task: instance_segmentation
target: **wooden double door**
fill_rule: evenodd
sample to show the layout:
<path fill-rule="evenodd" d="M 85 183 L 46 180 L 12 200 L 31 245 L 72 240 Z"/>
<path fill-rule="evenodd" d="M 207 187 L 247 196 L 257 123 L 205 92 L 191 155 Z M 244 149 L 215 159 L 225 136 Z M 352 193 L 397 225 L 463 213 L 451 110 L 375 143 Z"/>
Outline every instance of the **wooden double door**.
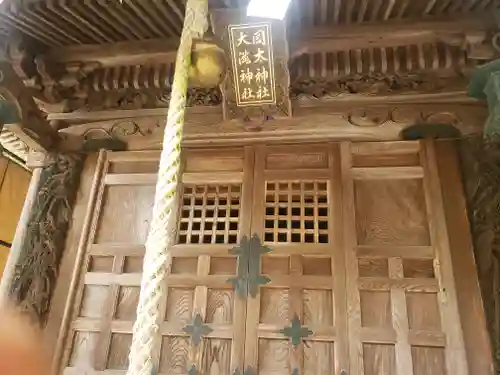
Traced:
<path fill-rule="evenodd" d="M 159 375 L 201 374 L 208 375 L 466 375 L 468 371 L 434 144 L 430 142 L 346 143 L 299 146 L 251 146 L 234 149 L 185 151 L 179 208 L 177 244 L 171 249 L 172 255 L 162 306 L 161 338 L 154 362 Z M 79 201 L 56 296 L 54 309 L 48 326 L 60 326 L 55 355 L 58 372 L 65 374 L 125 373 L 139 291 L 143 253 L 152 209 L 159 153 L 153 152 L 102 153 L 87 160 Z"/>

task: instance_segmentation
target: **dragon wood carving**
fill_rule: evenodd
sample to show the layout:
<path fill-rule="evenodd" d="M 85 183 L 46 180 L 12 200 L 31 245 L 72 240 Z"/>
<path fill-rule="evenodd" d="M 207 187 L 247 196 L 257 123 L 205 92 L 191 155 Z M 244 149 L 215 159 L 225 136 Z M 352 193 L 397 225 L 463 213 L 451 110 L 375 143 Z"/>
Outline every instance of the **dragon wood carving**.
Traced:
<path fill-rule="evenodd" d="M 51 298 L 53 293 L 67 233 L 72 215 L 72 209 L 79 182 L 80 174 L 83 164 L 83 157 L 76 155 L 67 155 L 59 154 L 53 156 L 53 163 L 42 170 L 37 197 L 34 203 L 25 238 L 10 290 L 10 295 L 14 302 L 36 322 L 42 325 L 45 323 L 49 310 Z"/>

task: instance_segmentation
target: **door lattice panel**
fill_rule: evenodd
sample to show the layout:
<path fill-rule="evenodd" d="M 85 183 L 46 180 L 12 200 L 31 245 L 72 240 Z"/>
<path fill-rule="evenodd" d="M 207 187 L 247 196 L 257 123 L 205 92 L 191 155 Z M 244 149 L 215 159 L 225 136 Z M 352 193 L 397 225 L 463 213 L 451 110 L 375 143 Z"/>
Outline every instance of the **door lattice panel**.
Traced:
<path fill-rule="evenodd" d="M 324 375 L 339 374 L 343 368 L 347 368 L 346 355 L 347 342 L 343 322 L 345 315 L 343 297 L 342 263 L 341 256 L 343 249 L 338 244 L 334 229 L 340 203 L 331 186 L 335 172 L 335 164 L 332 158 L 334 149 L 323 147 L 266 147 L 257 151 L 255 186 L 254 215 L 252 222 L 252 232 L 263 233 L 264 240 L 272 251 L 261 256 L 261 274 L 271 280 L 268 284 L 260 285 L 258 297 L 247 300 L 247 323 L 245 353 L 246 365 L 255 368 L 257 374 L 293 374 Z"/>
<path fill-rule="evenodd" d="M 327 181 L 306 181 L 294 182 L 282 181 L 278 182 L 267 182 L 266 187 L 266 202 L 265 231 L 264 238 L 266 242 L 323 243 L 329 243 L 328 226 L 328 216 L 329 212 L 328 201 Z"/>
<path fill-rule="evenodd" d="M 237 184 L 230 185 L 187 185 L 183 188 L 180 224 L 178 235 L 178 244 L 233 244 L 237 243 L 241 203 L 241 185 Z"/>

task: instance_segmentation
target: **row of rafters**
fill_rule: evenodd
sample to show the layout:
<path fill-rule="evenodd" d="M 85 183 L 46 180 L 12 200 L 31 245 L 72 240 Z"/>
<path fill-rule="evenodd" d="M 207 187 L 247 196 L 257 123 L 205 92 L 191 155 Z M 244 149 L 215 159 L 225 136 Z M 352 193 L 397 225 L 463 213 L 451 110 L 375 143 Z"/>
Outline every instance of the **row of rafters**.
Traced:
<path fill-rule="evenodd" d="M 0 6 L 0 34 L 12 29 L 16 29 L 49 46 L 62 46 L 84 44 L 97 44 L 180 36 L 184 11 L 184 0 L 116 0 L 4 0 Z M 294 30 L 303 29 L 312 26 L 322 26 L 368 22 L 376 22 L 400 19 L 417 19 L 447 15 L 456 15 L 460 13 L 483 12 L 496 6 L 494 0 L 308 0 L 294 0 L 288 16 L 288 22 L 293 22 Z M 230 7 L 245 7 L 249 0 L 209 0 L 211 8 Z"/>

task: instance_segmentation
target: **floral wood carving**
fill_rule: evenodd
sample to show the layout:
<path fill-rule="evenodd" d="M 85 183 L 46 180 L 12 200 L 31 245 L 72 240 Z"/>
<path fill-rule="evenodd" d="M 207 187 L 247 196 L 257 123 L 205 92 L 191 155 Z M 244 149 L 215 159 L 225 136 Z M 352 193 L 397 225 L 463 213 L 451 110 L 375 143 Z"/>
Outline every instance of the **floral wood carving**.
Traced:
<path fill-rule="evenodd" d="M 313 99 L 322 99 L 333 98 L 343 94 L 385 95 L 390 94 L 413 93 L 434 93 L 444 91 L 451 91 L 455 89 L 465 90 L 468 83 L 468 78 L 463 74 L 458 72 L 450 77 L 440 77 L 434 74 L 421 74 L 415 73 L 395 75 L 391 75 L 379 73 L 365 74 L 362 75 L 358 74 L 336 79 L 335 78 L 327 80 L 321 79 L 312 79 L 296 81 L 292 84 L 291 91 L 291 99 L 298 99 L 302 98 Z"/>
<path fill-rule="evenodd" d="M 25 238 L 10 290 L 12 300 L 35 321 L 42 325 L 44 324 L 48 315 L 51 300 L 58 274 L 59 265 L 64 248 L 67 233 L 72 215 L 73 204 L 79 184 L 80 173 L 83 165 L 83 157 L 78 155 L 66 155 L 60 154 L 54 156 L 52 164 L 44 168 L 41 174 L 37 197 L 34 203 Z"/>
<path fill-rule="evenodd" d="M 170 101 L 170 92 L 168 89 L 160 90 L 132 90 L 109 91 L 92 91 L 87 94 L 77 95 L 67 101 L 65 112 L 84 112 L 108 110 L 126 110 L 156 108 L 167 108 Z M 218 88 L 211 89 L 188 89 L 187 107 L 198 106 L 215 106 L 220 104 L 222 100 L 222 94 Z"/>

